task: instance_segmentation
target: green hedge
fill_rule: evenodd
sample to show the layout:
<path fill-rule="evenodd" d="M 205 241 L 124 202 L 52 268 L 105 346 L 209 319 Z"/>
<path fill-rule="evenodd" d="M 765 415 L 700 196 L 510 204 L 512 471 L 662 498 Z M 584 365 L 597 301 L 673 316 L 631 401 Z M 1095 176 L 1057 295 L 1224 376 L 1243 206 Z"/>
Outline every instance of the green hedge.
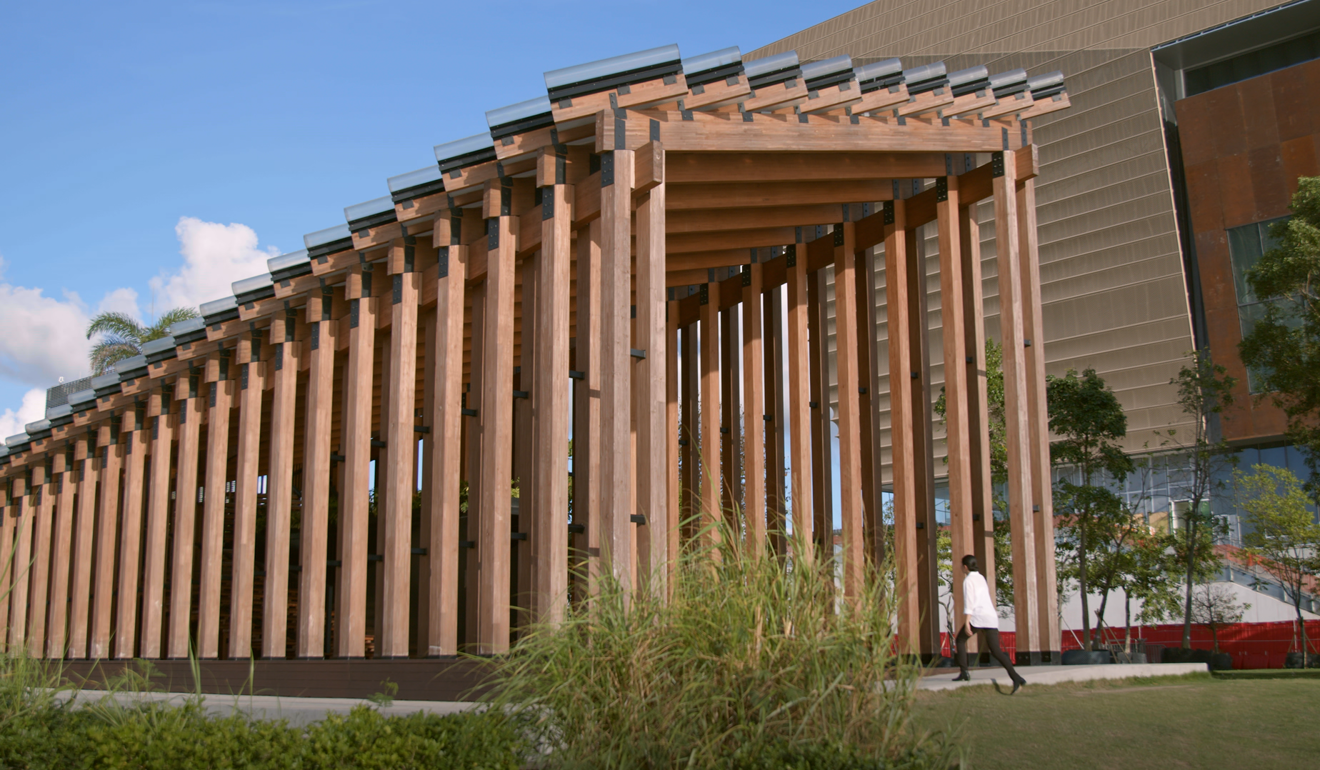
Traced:
<path fill-rule="evenodd" d="M 384 716 L 371 707 L 359 706 L 347 715 L 329 714 L 324 720 L 304 728 L 290 726 L 285 720 L 256 720 L 240 714 L 223 717 L 208 716 L 199 705 L 170 706 L 154 703 L 136 707 L 68 706 L 52 703 L 14 715 L 0 723 L 0 768 L 55 768 L 109 770 L 144 768 L 218 770 L 222 768 L 313 770 L 336 768 L 438 768 L 511 769 L 520 767 L 524 752 L 515 730 L 506 719 L 491 713 L 470 713 L 442 716 L 418 713 L 410 716 Z"/>

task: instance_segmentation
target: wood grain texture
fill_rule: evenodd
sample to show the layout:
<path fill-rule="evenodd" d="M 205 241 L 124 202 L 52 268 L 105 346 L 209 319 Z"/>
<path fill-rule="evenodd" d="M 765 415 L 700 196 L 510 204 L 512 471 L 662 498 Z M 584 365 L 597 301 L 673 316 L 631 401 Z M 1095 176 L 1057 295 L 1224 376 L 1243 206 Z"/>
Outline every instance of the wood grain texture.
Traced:
<path fill-rule="evenodd" d="M 288 626 L 288 593 L 294 476 L 295 433 L 298 381 L 301 353 L 296 337 L 297 311 L 288 311 L 282 316 L 276 316 L 269 329 L 273 359 L 270 363 L 273 394 L 267 443 L 268 449 L 265 568 L 262 620 L 262 656 L 269 658 L 285 658 Z"/>
<path fill-rule="evenodd" d="M 720 430 L 722 419 L 720 396 L 720 336 L 719 331 L 720 283 L 711 282 L 703 287 L 706 293 L 700 308 L 700 439 L 697 459 L 700 464 L 701 474 L 698 487 L 700 491 L 700 531 L 703 536 L 703 546 L 712 547 L 720 543 L 716 524 L 722 519 L 721 438 Z"/>
<path fill-rule="evenodd" d="M 853 222 L 842 223 L 842 242 L 836 236 L 834 251 L 838 401 L 839 419 L 840 516 L 843 540 L 843 591 L 848 600 L 856 601 L 864 589 L 865 566 L 866 562 L 864 542 L 859 390 L 862 384 L 859 374 L 859 358 L 856 259 Z"/>
<path fill-rule="evenodd" d="M 582 377 L 573 381 L 574 413 L 574 504 L 573 523 L 584 528 L 573 537 L 573 554 L 574 596 L 579 599 L 595 594 L 599 570 L 602 527 L 600 513 L 601 412 L 600 314 L 602 223 L 598 219 L 577 233 L 576 310 L 575 365 Z"/>
<path fill-rule="evenodd" d="M 671 516 L 670 489 L 670 431 L 667 426 L 669 359 L 665 274 L 665 222 L 668 188 L 662 183 L 652 188 L 637 208 L 636 344 L 645 354 L 645 358 L 636 362 L 633 370 L 638 388 L 637 431 L 637 485 L 638 511 L 646 522 L 637 527 L 639 581 L 642 588 L 657 596 L 667 595 L 667 563 L 670 557 L 668 532 L 676 523 Z M 638 156 L 657 157 L 663 177 L 664 148 L 651 147 L 658 152 L 640 152 Z"/>
<path fill-rule="evenodd" d="M 259 476 L 263 396 L 267 362 L 260 360 L 261 338 L 254 334 L 246 350 L 241 340 L 238 350 L 239 362 L 239 396 L 238 435 L 234 503 L 232 558 L 229 611 L 229 657 L 248 657 L 259 651 L 252 650 L 252 614 L 255 572 L 256 516 Z"/>
<path fill-rule="evenodd" d="M 193 626 L 190 621 L 193 612 L 192 595 L 196 536 L 201 426 L 206 407 L 204 396 L 210 390 L 200 375 L 189 373 L 184 384 L 183 398 L 179 408 L 177 471 L 173 537 L 174 543 L 171 584 L 167 658 L 185 658 L 194 651 L 196 639 L 192 637 Z"/>
<path fill-rule="evenodd" d="M 88 656 L 93 659 L 103 659 L 112 656 L 111 641 L 113 629 L 113 594 L 115 585 L 118 539 L 118 524 L 121 502 L 121 474 L 123 462 L 123 446 L 119 441 L 119 425 L 106 424 L 100 428 L 101 462 L 99 477 L 99 500 L 97 512 L 95 551 L 95 573 L 92 597 L 91 626 Z M 109 423 L 116 423 L 118 419 L 112 419 Z"/>
<path fill-rule="evenodd" d="M 85 444 L 72 438 L 64 454 L 55 458 L 56 472 L 53 477 L 52 494 L 57 496 L 52 544 L 49 597 L 50 601 L 47 617 L 44 654 L 48 658 L 64 657 L 68 637 L 67 633 L 74 525 L 73 515 L 77 487 L 78 447 L 85 453 Z"/>
<path fill-rule="evenodd" d="M 809 405 L 814 404 L 811 408 L 811 463 L 813 496 L 811 509 L 813 513 L 812 525 L 813 543 L 821 560 L 833 558 L 832 438 L 828 375 L 829 352 L 826 343 L 828 324 L 827 306 L 821 272 L 808 269 L 806 275 L 808 319 L 807 323 L 810 388 Z M 805 262 L 805 248 L 800 244 L 798 258 Z"/>
<path fill-rule="evenodd" d="M 532 395 L 535 422 L 533 463 L 535 504 L 532 509 L 535 520 L 532 541 L 536 620 L 554 626 L 562 620 L 568 597 L 568 456 L 570 405 L 569 366 L 573 202 L 575 195 L 573 185 L 557 184 L 542 188 L 542 195 L 551 197 L 551 216 L 542 218 L 542 249 L 536 265 L 537 302 L 534 335 L 536 350 L 534 388 Z"/>
<path fill-rule="evenodd" d="M 427 545 L 431 563 L 428 591 L 431 608 L 427 652 L 429 656 L 452 655 L 458 652 L 459 587 L 460 490 L 462 417 L 462 374 L 463 312 L 466 260 L 463 246 L 450 245 L 442 258 L 447 260 L 445 275 L 438 278 L 434 336 L 436 340 L 433 376 L 427 387 L 435 393 L 430 416 L 431 431 L 427 445 L 428 474 L 426 484 L 432 488 L 431 509 L 423 513 L 431 519 L 430 539 Z"/>
<path fill-rule="evenodd" d="M 767 515 L 765 467 L 765 413 L 762 310 L 761 304 L 762 268 L 761 264 L 752 264 L 744 268 L 741 314 L 741 350 L 743 379 L 741 385 L 744 402 L 744 413 L 742 427 L 745 478 L 743 503 L 748 553 L 757 558 L 766 551 Z M 733 442 L 739 438 L 734 434 Z"/>
<path fill-rule="evenodd" d="M 967 430 L 965 436 L 971 494 L 970 507 L 973 537 L 971 548 L 989 584 L 992 603 L 997 601 L 994 537 L 993 481 L 989 424 L 988 387 L 986 367 L 984 310 L 979 225 L 976 205 L 961 201 L 958 216 L 964 325 L 963 332 L 966 363 Z"/>
<path fill-rule="evenodd" d="M 668 521 L 666 533 L 668 561 L 666 567 L 667 593 L 672 597 L 681 550 L 681 531 L 682 513 L 681 504 L 682 484 L 680 470 L 680 448 L 679 353 L 679 334 L 677 301 L 671 301 L 666 303 L 666 379 L 665 440 L 667 451 L 667 472 L 668 496 L 666 501 Z"/>
<path fill-rule="evenodd" d="M 95 498 L 97 483 L 99 455 L 97 445 L 99 431 L 90 428 L 87 437 L 76 445 L 75 463 L 77 467 L 76 504 L 76 518 L 73 530 L 73 552 L 71 570 L 71 598 L 68 620 L 69 624 L 67 657 L 74 659 L 86 658 L 88 653 L 90 596 L 92 576 L 95 523 Z"/>
<path fill-rule="evenodd" d="M 24 476 L 13 479 L 15 521 L 12 545 L 11 570 L 13 575 L 12 586 L 8 597 L 10 608 L 8 632 L 8 649 L 20 652 L 26 647 L 28 605 L 33 559 L 32 544 L 36 494 L 28 489 Z M 34 473 L 43 472 L 34 467 Z M 6 540 L 4 545 L 9 547 L 10 541 Z"/>
<path fill-rule="evenodd" d="M 784 448 L 788 421 L 784 398 L 787 385 L 785 373 L 784 326 L 782 290 L 777 286 L 762 294 L 763 316 L 763 373 L 764 389 L 765 459 L 767 522 L 772 552 L 782 558 L 787 555 L 788 546 L 786 513 L 788 506 L 785 483 L 787 468 Z"/>
<path fill-rule="evenodd" d="M 149 433 L 144 407 L 125 415 L 132 424 L 126 443 L 124 494 L 120 535 L 114 649 L 114 656 L 121 659 L 134 658 L 137 639 L 138 597 L 142 553 L 144 484 Z"/>
<path fill-rule="evenodd" d="M 791 502 L 793 538 L 797 540 L 797 548 L 789 551 L 809 565 L 814 555 L 813 526 L 814 522 L 813 509 L 812 430 L 810 368 L 810 347 L 808 339 L 809 307 L 805 254 L 787 266 L 787 363 L 788 395 L 787 408 L 790 445 Z"/>
<path fill-rule="evenodd" d="M 368 536 L 369 521 L 373 372 L 376 327 L 377 299 L 370 294 L 370 288 L 364 286 L 358 299 L 349 299 L 348 359 L 345 369 L 345 404 L 341 430 L 341 450 L 344 457 L 344 484 L 339 499 L 339 515 L 343 524 L 339 585 L 337 589 L 340 605 L 336 621 L 337 652 L 340 657 L 361 658 L 365 655 Z M 363 271 L 360 280 L 370 274 Z"/>
<path fill-rule="evenodd" d="M 142 587 L 140 657 L 153 659 L 161 657 L 164 608 L 165 569 L 170 502 L 174 419 L 170 413 L 172 388 L 153 394 L 149 417 L 151 436 L 151 461 L 148 479 L 147 510 Z M 185 493 L 176 496 L 176 504 L 182 504 L 188 498 Z"/>
<path fill-rule="evenodd" d="M 919 650 L 920 607 L 917 599 L 917 571 L 916 506 L 913 409 L 911 388 L 902 386 L 914 370 L 910 340 L 911 319 L 909 314 L 906 201 L 897 200 L 892 203 L 893 224 L 887 229 L 884 244 L 889 355 L 894 537 L 895 593 L 899 597 L 896 626 L 896 648 L 900 653 L 913 654 Z"/>
<path fill-rule="evenodd" d="M 413 469 L 416 446 L 415 423 L 418 304 L 420 275 L 415 271 L 393 274 L 394 289 L 391 307 L 392 321 L 388 354 L 390 395 L 388 413 L 382 413 L 386 437 L 384 484 L 388 491 L 384 513 L 385 519 L 383 601 L 383 627 L 377 643 L 376 656 L 406 658 L 409 653 L 409 603 L 411 555 L 412 507 L 415 489 Z M 400 242 L 391 247 L 392 251 L 413 248 Z"/>
<path fill-rule="evenodd" d="M 56 463 L 63 464 L 65 457 L 62 453 L 52 456 L 48 464 L 39 463 L 32 468 L 32 488 L 37 496 L 32 505 L 34 512 L 33 554 L 31 571 L 29 607 L 30 618 L 26 638 L 27 651 L 31 657 L 43 657 L 45 646 L 49 580 L 51 568 L 51 543 L 57 472 L 55 468 Z"/>

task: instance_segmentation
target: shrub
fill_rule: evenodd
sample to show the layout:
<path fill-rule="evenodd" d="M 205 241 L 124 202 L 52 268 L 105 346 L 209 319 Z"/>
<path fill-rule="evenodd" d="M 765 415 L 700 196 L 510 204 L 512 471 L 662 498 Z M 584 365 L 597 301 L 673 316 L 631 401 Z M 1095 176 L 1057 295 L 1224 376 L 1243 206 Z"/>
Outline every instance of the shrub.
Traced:
<path fill-rule="evenodd" d="M 495 661 L 496 705 L 522 720 L 550 766 L 664 768 L 796 768 L 949 767 L 955 751 L 943 735 L 920 734 L 909 721 L 919 667 L 894 655 L 892 595 L 878 570 L 871 572 L 860 595 L 850 602 L 836 595 L 835 562 L 806 567 L 800 553 L 789 559 L 754 558 L 728 546 L 686 555 L 677 566 L 668 601 L 660 601 L 641 590 L 631 597 L 607 577 L 601 578 L 598 596 L 570 610 L 560 627 L 533 629 L 506 658 Z M 726 530 L 718 542 L 734 542 Z"/>

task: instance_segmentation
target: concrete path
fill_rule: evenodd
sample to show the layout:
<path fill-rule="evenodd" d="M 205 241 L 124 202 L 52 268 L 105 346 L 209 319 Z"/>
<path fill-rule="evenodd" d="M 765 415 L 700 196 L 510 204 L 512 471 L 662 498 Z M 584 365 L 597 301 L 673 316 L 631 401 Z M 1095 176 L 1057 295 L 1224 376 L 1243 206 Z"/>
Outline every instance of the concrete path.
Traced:
<path fill-rule="evenodd" d="M 1208 665 L 1201 663 L 1190 663 L 1172 664 L 1118 664 L 1102 665 L 1021 667 L 1016 670 L 1027 680 L 1028 686 L 1110 679 L 1122 679 L 1136 677 L 1175 676 L 1208 671 Z M 954 683 L 953 678 L 959 674 L 957 668 L 941 669 L 939 673 L 924 675 L 918 684 L 918 690 L 942 691 L 966 686 L 987 685 L 997 680 L 1001 686 L 1011 687 L 1011 680 L 1003 667 L 971 669 L 971 681 Z"/>
<path fill-rule="evenodd" d="M 375 706 L 370 701 L 353 699 L 282 697 L 268 696 L 202 695 L 205 711 L 214 716 L 228 716 L 237 711 L 261 719 L 286 719 L 291 725 L 302 726 L 324 719 L 328 712 L 347 714 L 355 705 Z M 380 707 L 379 711 L 384 715 L 399 716 L 422 712 L 444 715 L 461 712 L 476 707 L 474 703 L 395 700 L 391 705 Z M 93 703 L 105 697 L 111 697 L 126 706 L 144 702 L 167 702 L 179 706 L 195 696 L 175 693 L 117 693 L 110 695 L 98 690 L 83 690 L 76 693 L 80 702 Z M 67 691 L 59 694 L 64 700 L 73 696 Z"/>

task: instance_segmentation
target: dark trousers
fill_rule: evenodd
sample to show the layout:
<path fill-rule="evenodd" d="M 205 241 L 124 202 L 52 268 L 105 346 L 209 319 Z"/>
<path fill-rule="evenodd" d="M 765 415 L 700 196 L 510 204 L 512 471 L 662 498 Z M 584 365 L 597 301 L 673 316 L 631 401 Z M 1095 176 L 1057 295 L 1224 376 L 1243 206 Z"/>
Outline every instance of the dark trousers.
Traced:
<path fill-rule="evenodd" d="M 994 628 L 979 628 L 972 626 L 973 631 L 978 632 L 985 641 L 991 654 L 1005 669 L 1016 682 L 1020 677 L 1011 662 L 1001 648 L 999 642 L 999 630 Z M 958 665 L 963 674 L 967 674 L 967 647 L 966 642 L 969 638 L 965 625 L 960 629 L 956 639 L 956 652 Z"/>

